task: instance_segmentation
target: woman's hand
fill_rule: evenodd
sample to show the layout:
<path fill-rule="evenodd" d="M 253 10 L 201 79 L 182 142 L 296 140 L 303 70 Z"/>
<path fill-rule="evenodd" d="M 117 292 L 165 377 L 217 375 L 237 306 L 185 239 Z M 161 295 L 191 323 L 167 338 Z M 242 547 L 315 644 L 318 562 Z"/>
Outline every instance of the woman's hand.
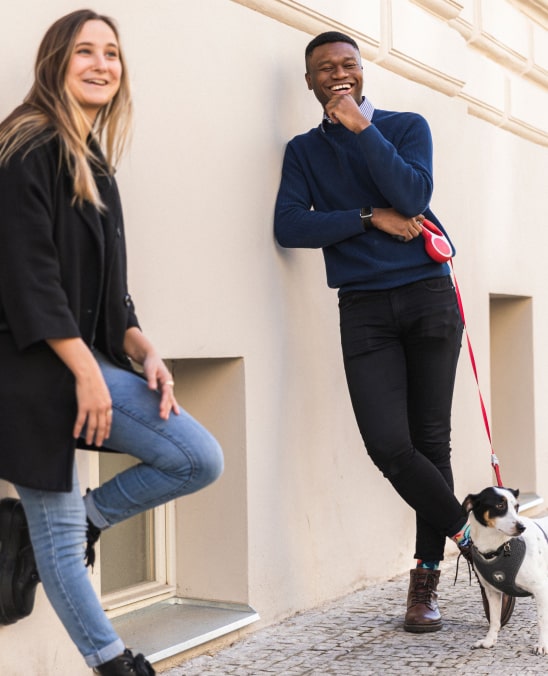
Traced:
<path fill-rule="evenodd" d="M 47 339 L 49 346 L 73 373 L 76 383 L 77 415 L 72 435 L 75 439 L 79 438 L 85 425 L 85 440 L 87 444 L 93 444 L 100 447 L 110 434 L 112 419 L 112 403 L 110 394 L 98 364 L 90 350 L 81 338 Z"/>
<path fill-rule="evenodd" d="M 161 396 L 160 400 L 159 413 L 161 418 L 167 420 L 171 412 L 179 416 L 179 407 L 174 395 L 174 382 L 170 373 L 163 361 L 157 353 L 154 351 L 147 354 L 142 364 L 143 370 L 150 389 L 159 391 Z"/>
<path fill-rule="evenodd" d="M 79 438 L 85 425 L 85 440 L 87 444 L 93 444 L 100 447 L 110 435 L 112 419 L 112 403 L 109 391 L 98 365 L 96 371 L 85 375 L 76 377 L 76 392 L 78 411 L 73 433 L 74 438 Z"/>
<path fill-rule="evenodd" d="M 425 217 L 421 214 L 411 218 L 402 215 L 393 208 L 376 208 L 375 206 L 371 222 L 374 227 L 396 237 L 400 238 L 404 241 L 408 241 L 420 235 L 422 228 L 422 222 Z"/>
<path fill-rule="evenodd" d="M 174 382 L 170 372 L 156 350 L 150 342 L 137 327 L 132 327 L 126 331 L 124 343 L 124 350 L 129 357 L 142 366 L 144 374 L 150 389 L 159 391 L 160 395 L 159 415 L 162 419 L 167 420 L 171 412 L 179 416 L 179 406 L 174 395 Z"/>

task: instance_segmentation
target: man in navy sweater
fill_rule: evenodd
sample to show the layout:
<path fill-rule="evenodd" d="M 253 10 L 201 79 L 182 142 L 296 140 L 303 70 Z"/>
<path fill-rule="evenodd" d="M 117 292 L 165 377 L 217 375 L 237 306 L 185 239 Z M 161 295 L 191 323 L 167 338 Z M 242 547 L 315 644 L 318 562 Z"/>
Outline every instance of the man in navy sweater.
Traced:
<path fill-rule="evenodd" d="M 437 589 L 446 538 L 451 538 L 464 553 L 470 548 L 469 529 L 453 490 L 450 438 L 452 396 L 463 327 L 447 263 L 437 263 L 427 255 L 420 232 L 425 217 L 444 230 L 429 207 L 432 191 L 432 141 L 427 121 L 418 114 L 378 110 L 362 95 L 363 69 L 357 44 L 348 35 L 330 31 L 314 38 L 306 48 L 306 81 L 325 111 L 320 126 L 292 139 L 286 148 L 275 212 L 275 236 L 283 247 L 323 248 L 328 286 L 339 289 L 341 340 L 346 376 L 355 416 L 370 458 L 403 498 L 416 512 L 415 567 L 411 570 L 404 629 L 413 633 L 441 630 L 442 622 L 437 600 Z M 505 597 L 502 621 L 507 622 L 513 609 L 513 599 Z"/>

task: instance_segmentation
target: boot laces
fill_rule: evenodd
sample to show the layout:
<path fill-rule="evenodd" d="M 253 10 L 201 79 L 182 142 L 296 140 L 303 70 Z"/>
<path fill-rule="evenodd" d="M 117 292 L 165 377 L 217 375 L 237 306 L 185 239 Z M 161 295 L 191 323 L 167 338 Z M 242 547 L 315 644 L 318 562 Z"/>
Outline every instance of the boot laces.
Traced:
<path fill-rule="evenodd" d="M 433 596 L 435 593 L 434 586 L 435 588 L 435 578 L 432 576 L 427 576 L 424 580 L 414 585 L 411 591 L 411 605 L 418 605 L 423 604 L 430 607 L 433 603 Z"/>
<path fill-rule="evenodd" d="M 134 661 L 133 665 L 137 676 L 154 676 L 155 672 L 151 665 L 141 653 L 139 653 L 134 657 Z"/>
<path fill-rule="evenodd" d="M 85 557 L 85 566 L 89 567 L 93 570 L 96 558 L 95 546 L 101 534 L 101 530 L 91 522 L 88 517 L 86 520 L 87 525 L 86 536 L 86 545 L 84 559 Z M 92 489 L 88 488 L 86 490 L 86 496 L 90 493 Z"/>
<path fill-rule="evenodd" d="M 87 521 L 86 541 L 85 558 L 85 566 L 89 567 L 93 570 L 96 558 L 95 545 L 99 539 L 101 532 L 101 530 L 94 525 L 88 518 Z"/>

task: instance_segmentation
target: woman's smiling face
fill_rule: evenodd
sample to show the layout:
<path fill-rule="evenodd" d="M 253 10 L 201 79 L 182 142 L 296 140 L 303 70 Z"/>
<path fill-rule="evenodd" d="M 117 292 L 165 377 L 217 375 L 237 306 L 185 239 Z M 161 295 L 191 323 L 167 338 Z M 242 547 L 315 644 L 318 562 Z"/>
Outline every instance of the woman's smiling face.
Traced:
<path fill-rule="evenodd" d="M 120 87 L 122 71 L 118 42 L 115 33 L 105 22 L 98 20 L 90 20 L 84 24 L 77 37 L 66 75 L 66 87 L 82 108 L 89 119 L 93 123 L 100 109 L 109 103 L 117 93 Z"/>

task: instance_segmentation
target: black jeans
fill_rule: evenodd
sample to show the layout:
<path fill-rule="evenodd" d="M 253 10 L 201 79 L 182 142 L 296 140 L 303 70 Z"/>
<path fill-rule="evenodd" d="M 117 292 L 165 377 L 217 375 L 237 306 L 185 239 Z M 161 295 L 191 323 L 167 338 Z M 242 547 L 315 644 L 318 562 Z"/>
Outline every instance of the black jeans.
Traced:
<path fill-rule="evenodd" d="M 417 526 L 415 558 L 426 560 L 442 560 L 446 537 L 454 535 L 467 521 L 453 492 L 450 442 L 452 401 L 456 369 L 461 343 L 463 327 L 451 278 L 447 276 L 423 281 L 384 291 L 350 292 L 339 299 L 341 338 L 347 381 L 354 411 L 368 454 L 403 499 L 415 510 Z"/>

